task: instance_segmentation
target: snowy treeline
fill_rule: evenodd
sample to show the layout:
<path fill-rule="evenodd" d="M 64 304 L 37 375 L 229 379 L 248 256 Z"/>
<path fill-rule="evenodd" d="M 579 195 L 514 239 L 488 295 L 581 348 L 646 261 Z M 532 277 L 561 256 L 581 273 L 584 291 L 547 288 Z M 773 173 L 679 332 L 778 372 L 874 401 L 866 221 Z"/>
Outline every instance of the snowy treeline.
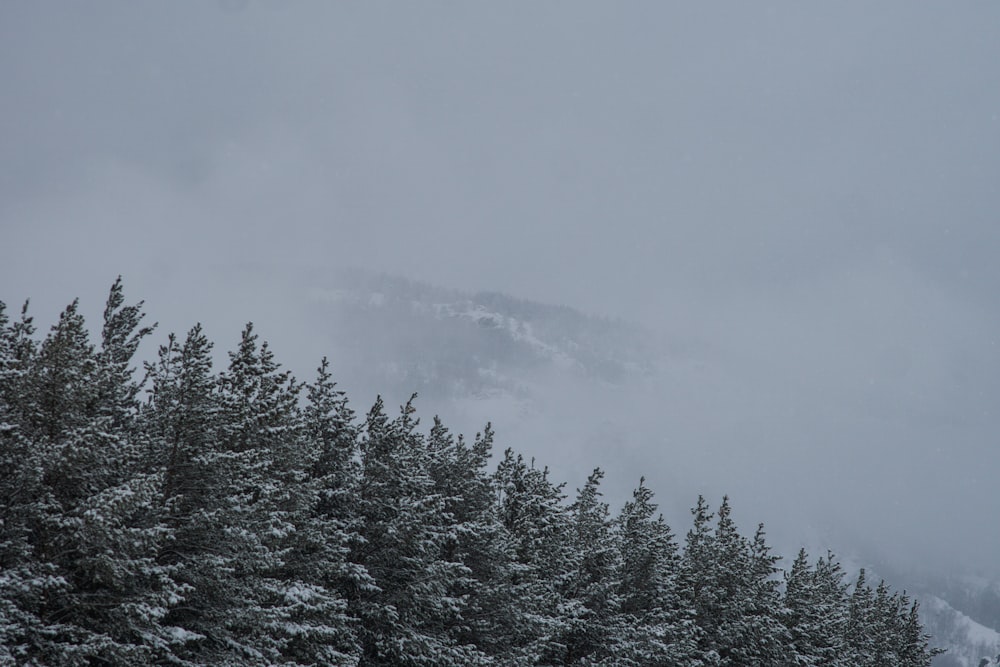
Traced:
<path fill-rule="evenodd" d="M 714 511 L 699 498 L 686 536 L 679 540 L 664 521 L 643 482 L 616 516 L 600 498 L 601 471 L 595 471 L 572 499 L 541 469 L 508 450 L 492 467 L 490 428 L 470 442 L 452 435 L 437 419 L 425 434 L 409 404 L 393 417 L 379 401 L 360 419 L 334 384 L 325 359 L 311 383 L 297 383 L 247 325 L 225 371 L 213 370 L 212 344 L 197 325 L 183 339 L 170 335 L 144 373 L 133 373 L 139 342 L 153 331 L 143 325 L 142 303 L 126 306 L 120 282 L 112 286 L 98 343 L 93 343 L 75 301 L 41 340 L 26 309 L 17 317 L 0 308 L 0 664 L 51 665 L 670 665 L 849 666 L 930 665 L 931 653 L 913 602 L 880 584 L 872 589 L 863 576 L 849 585 L 832 555 L 811 560 L 803 551 L 783 574 L 760 529 L 749 539 L 735 527 L 727 500 Z"/>

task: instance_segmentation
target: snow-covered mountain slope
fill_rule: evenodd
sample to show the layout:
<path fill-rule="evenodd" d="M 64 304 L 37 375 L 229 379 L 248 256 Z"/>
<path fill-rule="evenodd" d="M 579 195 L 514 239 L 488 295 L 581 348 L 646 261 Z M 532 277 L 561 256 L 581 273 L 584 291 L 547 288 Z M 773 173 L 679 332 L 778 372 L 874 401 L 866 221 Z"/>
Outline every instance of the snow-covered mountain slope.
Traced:
<path fill-rule="evenodd" d="M 485 398 L 503 393 L 521 397 L 529 388 L 531 373 L 551 371 L 611 383 L 652 373 L 656 347 L 650 333 L 622 322 L 587 316 L 569 308 L 543 305 L 493 293 L 465 294 L 413 282 L 396 277 L 354 271 L 336 273 L 336 287 L 311 290 L 310 295 L 314 318 L 331 332 L 333 345 L 345 351 L 341 372 L 361 382 L 389 390 L 416 391 L 428 396 L 462 398 L 471 396 Z"/>
<path fill-rule="evenodd" d="M 943 667 L 977 667 L 983 658 L 989 658 L 992 665 L 1000 661 L 1000 631 L 977 622 L 939 597 L 932 595 L 922 596 L 923 618 L 926 630 L 933 635 L 935 644 L 947 648 L 948 652 L 936 659 L 936 665 Z"/>

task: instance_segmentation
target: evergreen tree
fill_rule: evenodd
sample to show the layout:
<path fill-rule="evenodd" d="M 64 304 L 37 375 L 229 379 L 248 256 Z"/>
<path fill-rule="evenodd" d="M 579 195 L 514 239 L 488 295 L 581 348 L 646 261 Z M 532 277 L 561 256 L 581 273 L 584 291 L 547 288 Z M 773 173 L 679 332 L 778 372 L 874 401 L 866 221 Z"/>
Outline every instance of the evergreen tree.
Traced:
<path fill-rule="evenodd" d="M 50 507 L 43 483 L 44 462 L 39 448 L 34 446 L 27 423 L 32 406 L 26 399 L 37 347 L 32 338 L 34 328 L 25 303 L 20 321 L 12 324 L 6 313 L 6 306 L 0 301 L 0 664 L 28 664 L 52 653 L 44 648 L 64 631 L 59 624 L 43 618 L 44 601 L 66 587 L 54 564 L 41 560 L 35 552 L 34 527 L 40 525 Z"/>
<path fill-rule="evenodd" d="M 427 441 L 434 493 L 443 499 L 444 517 L 449 527 L 441 556 L 444 561 L 462 564 L 463 568 L 452 580 L 449 596 L 463 602 L 462 622 L 452 628 L 452 637 L 459 644 L 476 646 L 487 655 L 501 655 L 507 648 L 506 629 L 510 627 L 509 604 L 507 585 L 510 573 L 504 547 L 504 532 L 495 510 L 492 480 L 487 470 L 492 449 L 493 433 L 490 424 L 469 445 L 462 436 L 454 437 L 436 416 Z"/>
<path fill-rule="evenodd" d="M 738 531 L 732 517 L 728 497 L 724 497 L 722 503 L 716 513 L 717 521 L 715 532 L 702 569 L 703 578 L 698 610 L 706 633 L 707 645 L 720 656 L 720 665 L 752 664 L 752 660 L 744 662 L 755 649 L 745 613 L 750 603 L 746 579 L 751 566 L 749 549 L 745 539 Z"/>
<path fill-rule="evenodd" d="M 628 665 L 671 666 L 702 665 L 699 646 L 700 630 L 695 624 L 695 610 L 682 593 L 682 567 L 677 545 L 670 530 L 652 501 L 653 493 L 641 479 L 639 487 L 633 492 L 633 499 L 624 506 L 618 520 L 621 555 L 618 575 L 621 617 L 620 634 L 614 653 L 618 664 Z"/>
<path fill-rule="evenodd" d="M 35 450 L 35 510 L 28 522 L 33 558 L 47 574 L 42 580 L 61 584 L 49 591 L 37 612 L 41 626 L 58 627 L 33 645 L 31 659 L 69 664 L 133 664 L 150 658 L 157 644 L 167 641 L 160 621 L 176 591 L 168 572 L 154 560 L 159 545 L 168 537 L 160 523 L 156 502 L 163 479 L 143 469 L 143 447 L 138 435 L 138 384 L 133 381 L 129 365 L 140 340 L 152 330 L 138 326 L 143 316 L 139 306 L 124 307 L 120 281 L 113 286 L 105 313 L 104 336 L 100 350 L 94 350 L 76 301 L 68 307 L 34 356 L 26 385 L 27 433 Z"/>
<path fill-rule="evenodd" d="M 136 421 L 139 405 L 138 397 L 143 387 L 135 378 L 134 357 L 143 339 L 153 333 L 156 325 L 142 326 L 141 322 L 145 315 L 142 309 L 143 301 L 126 306 L 121 276 L 119 276 L 111 288 L 104 312 L 100 350 L 97 355 L 98 373 L 98 408 L 102 417 L 108 419 L 112 427 L 127 432 L 131 437 L 136 435 Z"/>
<path fill-rule="evenodd" d="M 367 416 L 360 449 L 363 472 L 358 504 L 362 540 L 352 549 L 351 562 L 364 567 L 375 582 L 351 600 L 350 612 L 359 619 L 359 634 L 362 650 L 361 666 L 406 665 L 476 664 L 482 659 L 474 646 L 462 645 L 454 637 L 453 629 L 463 624 L 464 599 L 454 596 L 455 582 L 469 574 L 463 563 L 445 558 L 446 546 L 456 537 L 445 509 L 446 499 L 435 491 L 428 448 L 424 437 L 416 431 L 412 400 L 402 407 L 400 416 L 391 420 L 385 415 L 380 398 Z"/>
<path fill-rule="evenodd" d="M 314 627 L 310 620 L 297 612 L 302 604 L 323 604 L 324 592 L 303 581 L 287 576 L 285 555 L 293 544 L 298 522 L 308 510 L 309 500 L 305 453 L 302 444 L 298 395 L 301 389 L 289 372 L 280 370 L 266 342 L 259 345 L 251 323 L 246 325 L 237 349 L 229 353 L 229 367 L 219 378 L 220 425 L 218 433 L 226 472 L 221 509 L 225 521 L 221 527 L 227 546 L 225 566 L 228 602 L 221 627 L 217 628 L 227 647 L 244 660 L 267 664 L 283 661 L 289 642 L 303 643 L 313 631 L 325 635 L 328 629 L 321 623 Z"/>
<path fill-rule="evenodd" d="M 614 653 L 613 645 L 621 633 L 620 599 L 618 590 L 618 577 L 621 556 L 607 503 L 602 502 L 599 486 L 604 474 L 600 469 L 595 469 L 579 492 L 571 508 L 573 549 L 576 554 L 575 569 L 569 577 L 570 585 L 566 593 L 570 627 L 562 641 L 566 646 L 565 664 L 595 664 L 611 659 Z"/>
<path fill-rule="evenodd" d="M 18 321 L 11 321 L 6 312 L 6 305 L 0 300 L 0 400 L 6 415 L 6 424 L 18 424 L 22 430 L 26 427 L 28 418 L 32 411 L 30 407 L 32 371 L 38 346 L 33 337 L 36 331 L 32 317 L 28 315 L 28 302 L 24 302 Z"/>
<path fill-rule="evenodd" d="M 566 595 L 576 566 L 576 556 L 573 552 L 571 526 L 563 500 L 562 485 L 555 485 L 549 479 L 547 469 L 539 469 L 527 464 L 521 456 L 507 450 L 495 473 L 499 517 L 507 535 L 511 577 L 509 587 L 513 605 L 510 650 L 507 659 L 510 664 L 559 664 L 566 654 L 567 647 L 563 641 L 571 627 L 571 618 L 565 606 Z"/>
<path fill-rule="evenodd" d="M 782 559 L 773 553 L 767 542 L 763 524 L 759 524 L 749 546 L 750 565 L 747 572 L 741 612 L 743 628 L 739 633 L 751 648 L 735 647 L 733 654 L 737 660 L 747 660 L 762 667 L 783 665 L 787 662 L 788 634 L 782 622 L 783 609 L 781 600 L 778 562 Z"/>
<path fill-rule="evenodd" d="M 754 664 L 761 665 L 778 665 L 784 661 L 787 638 L 780 620 L 781 614 L 775 576 L 777 558 L 771 554 L 761 525 L 751 542 L 740 534 L 732 518 L 729 500 L 725 498 L 714 516 L 718 519 L 712 529 L 712 514 L 705 499 L 700 497 L 693 511 L 694 523 L 687 536 L 684 558 L 684 578 L 689 599 L 695 610 L 698 626 L 702 631 L 700 642 L 702 659 L 709 664 L 732 665 Z"/>
<path fill-rule="evenodd" d="M 814 602 L 817 596 L 813 586 L 812 575 L 806 551 L 802 548 L 793 562 L 791 568 L 785 575 L 785 591 L 784 598 L 785 612 L 783 620 L 789 633 L 788 667 L 805 667 L 819 663 L 819 648 L 813 645 L 819 640 L 820 630 L 817 626 L 822 619 L 815 616 L 814 611 L 823 612 L 816 609 Z"/>
<path fill-rule="evenodd" d="M 867 584 L 865 569 L 860 569 L 849 603 L 849 612 L 845 630 L 845 636 L 849 658 L 852 664 L 858 667 L 873 667 L 879 664 L 877 661 L 879 648 L 876 644 L 873 631 L 876 626 L 874 593 Z"/>
<path fill-rule="evenodd" d="M 170 527 L 173 539 L 161 547 L 158 561 L 173 569 L 173 576 L 181 591 L 164 618 L 164 624 L 172 633 L 173 641 L 163 648 L 165 660 L 182 664 L 221 663 L 227 651 L 218 628 L 223 625 L 227 602 L 226 571 L 228 543 L 224 538 L 225 521 L 223 495 L 227 477 L 223 452 L 219 449 L 220 411 L 211 357 L 212 345 L 198 324 L 188 332 L 183 345 L 171 334 L 166 345 L 160 347 L 157 363 L 145 366 L 152 387 L 144 413 L 144 424 L 151 442 L 150 460 L 155 468 L 162 471 L 164 481 L 161 499 L 165 523 Z"/>
<path fill-rule="evenodd" d="M 832 553 L 828 553 L 826 557 L 818 560 L 814 568 L 814 581 L 817 593 L 818 606 L 828 610 L 823 623 L 823 632 L 820 636 L 825 642 L 819 646 L 826 646 L 827 655 L 831 656 L 831 664 L 851 666 L 853 658 L 843 636 L 849 622 L 849 609 L 846 597 L 846 586 L 843 581 L 844 575 L 841 566 Z M 839 662 L 834 662 L 832 656 L 838 656 Z"/>
<path fill-rule="evenodd" d="M 319 483 L 321 494 L 316 510 L 324 515 L 330 522 L 339 522 L 347 529 L 352 522 L 353 498 L 361 473 L 358 463 L 358 430 L 354 423 L 354 412 L 349 406 L 345 393 L 337 389 L 330 373 L 328 360 L 324 357 L 317 371 L 317 379 L 307 387 L 307 403 L 304 409 L 304 436 L 308 441 L 311 477 Z"/>
<path fill-rule="evenodd" d="M 357 665 L 361 651 L 353 621 L 347 612 L 347 596 L 375 586 L 365 569 L 347 561 L 352 546 L 361 540 L 351 501 L 358 489 L 357 430 L 353 423 L 353 414 L 342 391 L 337 390 L 330 374 L 328 361 L 324 357 L 318 370 L 316 380 L 307 387 L 308 400 L 303 413 L 303 434 L 309 478 L 303 483 L 306 514 L 299 521 L 293 537 L 294 548 L 287 559 L 285 574 L 302 582 L 304 595 L 292 618 L 301 628 L 284 652 L 302 664 Z"/>
<path fill-rule="evenodd" d="M 73 609 L 87 620 L 80 622 L 100 638 L 100 660 L 110 664 L 132 664 L 152 659 L 162 647 L 170 643 L 173 634 L 160 623 L 168 607 L 180 594 L 170 568 L 156 561 L 160 549 L 172 536 L 161 520 L 163 479 L 160 471 L 150 469 L 145 458 L 149 449 L 139 424 L 141 383 L 135 378 L 134 357 L 141 342 L 156 326 L 143 326 L 142 302 L 126 306 L 120 276 L 111 287 L 103 317 L 101 343 L 93 358 L 96 366 L 94 395 L 86 429 L 74 434 L 82 448 L 90 448 L 91 465 L 103 472 L 100 489 L 83 498 L 70 516 L 77 531 L 70 531 L 77 559 L 73 566 L 76 591 L 72 598 Z"/>
<path fill-rule="evenodd" d="M 807 553 L 802 548 L 786 577 L 784 623 L 789 635 L 787 664 L 796 666 L 815 665 L 847 667 L 851 664 L 844 638 L 847 620 L 847 602 L 842 572 L 839 564 L 831 554 L 818 560 L 815 566 L 809 566 Z"/>
<path fill-rule="evenodd" d="M 902 614 L 899 596 L 891 592 L 883 579 L 876 588 L 872 611 L 872 624 L 868 629 L 868 633 L 872 638 L 872 643 L 874 647 L 874 664 L 885 665 L 898 664 L 897 646 L 896 639 L 901 629 Z"/>
<path fill-rule="evenodd" d="M 716 557 L 715 537 L 712 525 L 714 515 L 704 497 L 699 495 L 696 506 L 692 509 L 693 523 L 686 536 L 682 560 L 682 589 L 687 603 L 694 610 L 696 623 L 700 631 L 699 638 L 699 649 L 700 657 L 706 665 L 718 665 L 721 659 L 719 654 L 716 630 L 719 624 L 718 609 L 721 603 L 723 594 L 715 580 L 715 569 L 713 563 Z"/>
<path fill-rule="evenodd" d="M 79 308 L 78 300 L 74 300 L 60 315 L 59 320 L 42 343 L 30 374 L 31 384 L 25 388 L 29 394 L 32 411 L 29 416 L 36 433 L 52 446 L 60 448 L 68 433 L 87 428 L 96 406 L 98 379 L 96 355 Z M 77 495 L 87 490 L 88 480 L 75 479 L 63 488 L 67 494 Z M 77 475 L 92 476 L 99 472 L 81 465 Z"/>
<path fill-rule="evenodd" d="M 897 653 L 900 665 L 911 665 L 915 667 L 930 667 L 935 656 L 940 655 L 945 652 L 938 648 L 931 648 L 929 644 L 930 636 L 925 634 L 919 616 L 919 603 L 914 600 L 907 609 L 904 603 L 905 615 L 902 619 L 896 638 Z"/>
<path fill-rule="evenodd" d="M 146 372 L 152 386 L 144 413 L 144 425 L 152 442 L 149 456 L 153 466 L 164 472 L 164 501 L 169 507 L 172 524 L 186 534 L 177 536 L 174 552 L 179 556 L 207 545 L 208 535 L 196 535 L 191 524 L 195 513 L 210 511 L 213 497 L 218 495 L 218 439 L 220 408 L 215 389 L 217 382 L 212 372 L 211 344 L 199 324 L 190 329 L 182 345 L 171 333 L 166 345 L 160 347 L 157 363 L 146 365 Z"/>

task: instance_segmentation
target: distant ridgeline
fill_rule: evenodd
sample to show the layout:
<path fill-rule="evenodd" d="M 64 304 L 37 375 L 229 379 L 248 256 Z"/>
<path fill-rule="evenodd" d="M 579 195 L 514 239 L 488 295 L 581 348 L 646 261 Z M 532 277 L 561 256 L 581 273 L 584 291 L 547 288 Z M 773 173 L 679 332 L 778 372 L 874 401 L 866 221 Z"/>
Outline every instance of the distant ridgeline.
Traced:
<path fill-rule="evenodd" d="M 872 589 L 863 574 L 850 585 L 830 554 L 812 561 L 803 551 L 782 574 L 760 527 L 750 539 L 737 532 L 726 500 L 714 511 L 699 497 L 685 538 L 678 540 L 664 521 L 643 481 L 617 516 L 600 500 L 601 471 L 594 472 L 570 502 L 548 474 L 509 450 L 492 467 L 490 427 L 470 442 L 449 433 L 439 420 L 422 432 L 410 403 L 392 417 L 379 400 L 363 418 L 356 418 L 323 360 L 312 383 L 299 383 L 282 369 L 248 324 L 226 370 L 212 370 L 211 344 L 197 325 L 182 339 L 169 335 L 143 373 L 135 373 L 134 353 L 153 328 L 143 326 L 142 304 L 126 305 L 119 280 L 110 291 L 99 341 L 93 342 L 74 301 L 41 341 L 25 308 L 18 318 L 0 308 L 0 664 L 63 665 L 611 665 L 928 666 L 933 656 L 913 602 L 881 583 Z"/>
<path fill-rule="evenodd" d="M 312 292 L 312 318 L 318 330 L 328 331 L 335 349 L 343 351 L 344 360 L 337 365 L 342 378 L 376 378 L 381 393 L 419 391 L 423 397 L 486 396 L 499 394 L 524 395 L 526 382 L 535 372 L 553 367 L 579 376 L 612 383 L 651 372 L 654 345 L 649 332 L 619 321 L 585 315 L 568 307 L 545 305 L 494 293 L 467 294 L 390 276 L 347 270 L 334 272 L 332 279 L 317 276 L 315 282 L 333 287 Z"/>

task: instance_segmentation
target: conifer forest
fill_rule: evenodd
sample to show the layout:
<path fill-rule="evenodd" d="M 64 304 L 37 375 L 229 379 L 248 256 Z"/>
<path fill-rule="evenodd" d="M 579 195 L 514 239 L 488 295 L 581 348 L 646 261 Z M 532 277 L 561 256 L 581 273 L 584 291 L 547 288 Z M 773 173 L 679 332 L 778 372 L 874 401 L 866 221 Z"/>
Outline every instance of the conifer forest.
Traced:
<path fill-rule="evenodd" d="M 734 523 L 728 499 L 695 498 L 689 524 L 670 527 L 659 512 L 654 493 L 642 479 L 619 512 L 602 500 L 600 469 L 574 488 L 555 481 L 530 453 L 496 452 L 490 425 L 470 440 L 450 432 L 441 419 L 421 420 L 413 401 L 397 409 L 379 401 L 358 413 L 335 382 L 335 364 L 320 360 L 314 378 L 294 379 L 248 323 L 223 369 L 213 362 L 213 343 L 197 324 L 184 335 L 161 335 L 145 320 L 142 302 L 127 302 L 120 279 L 111 289 L 97 337 L 73 301 L 47 332 L 35 324 L 27 305 L 19 312 L 0 304 L 0 665 L 348 665 L 365 666 L 532 665 L 838 667 L 926 666 L 936 653 L 922 627 L 917 602 L 884 583 L 847 573 L 832 553 L 781 558 L 769 546 L 763 526 L 745 533 Z M 136 358 L 145 339 L 154 352 L 148 361 Z"/>

